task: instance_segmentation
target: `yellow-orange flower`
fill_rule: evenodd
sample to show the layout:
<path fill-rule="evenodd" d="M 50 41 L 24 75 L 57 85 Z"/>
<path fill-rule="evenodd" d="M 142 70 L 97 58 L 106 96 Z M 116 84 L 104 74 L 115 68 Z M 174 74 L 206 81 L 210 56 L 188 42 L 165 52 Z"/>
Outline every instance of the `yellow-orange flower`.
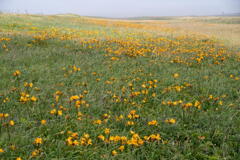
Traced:
<path fill-rule="evenodd" d="M 16 70 L 13 74 L 13 76 L 17 76 L 21 75 L 21 72 L 18 70 Z"/>
<path fill-rule="evenodd" d="M 45 120 L 41 120 L 41 123 L 42 125 L 46 125 L 47 121 Z"/>
<path fill-rule="evenodd" d="M 31 156 L 34 157 L 38 156 L 40 152 L 41 151 L 37 149 L 33 151 L 32 150 Z"/>
<path fill-rule="evenodd" d="M 117 155 L 118 154 L 116 150 L 114 150 L 111 152 L 113 156 Z"/>
<path fill-rule="evenodd" d="M 178 73 L 174 73 L 173 76 L 174 78 L 178 78 L 179 76 L 179 74 Z"/>
<path fill-rule="evenodd" d="M 42 138 L 38 138 L 40 137 L 36 138 L 35 137 L 34 144 L 38 144 L 36 145 L 41 144 L 43 143 L 43 142 Z"/>
<path fill-rule="evenodd" d="M 0 153 L 3 153 L 4 151 L 1 147 L 0 149 Z"/>
<path fill-rule="evenodd" d="M 171 124 L 175 124 L 176 123 L 176 119 L 172 118 L 168 119 L 166 119 L 165 122 Z"/>
<path fill-rule="evenodd" d="M 37 99 L 35 96 L 32 96 L 31 98 L 31 102 L 32 101 L 34 102 L 38 100 Z"/>
<path fill-rule="evenodd" d="M 14 126 L 15 124 L 16 123 L 12 120 L 10 120 L 9 123 L 10 126 Z"/>
<path fill-rule="evenodd" d="M 104 133 L 106 134 L 110 134 L 110 129 L 109 128 L 105 128 Z"/>
<path fill-rule="evenodd" d="M 151 120 L 153 121 L 148 122 L 148 125 L 153 126 L 153 125 L 156 126 L 158 125 L 158 122 L 155 120 Z"/>
<path fill-rule="evenodd" d="M 100 135 L 97 137 L 103 141 L 105 140 L 105 137 L 102 135 Z"/>
<path fill-rule="evenodd" d="M 124 145 L 122 145 L 118 148 L 121 152 L 125 149 Z"/>

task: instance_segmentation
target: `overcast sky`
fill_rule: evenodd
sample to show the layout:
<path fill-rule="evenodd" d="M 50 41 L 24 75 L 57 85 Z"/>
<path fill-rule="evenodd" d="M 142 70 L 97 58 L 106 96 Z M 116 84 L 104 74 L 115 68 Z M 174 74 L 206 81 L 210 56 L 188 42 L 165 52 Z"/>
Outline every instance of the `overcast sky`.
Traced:
<path fill-rule="evenodd" d="M 85 16 L 93 16 L 116 17 L 125 17 L 148 16 L 176 16 L 199 15 L 218 15 L 223 13 L 233 13 L 240 12 L 240 0 L 0 0 L 0 11 L 5 12 L 22 13 L 45 14 L 73 13 Z"/>

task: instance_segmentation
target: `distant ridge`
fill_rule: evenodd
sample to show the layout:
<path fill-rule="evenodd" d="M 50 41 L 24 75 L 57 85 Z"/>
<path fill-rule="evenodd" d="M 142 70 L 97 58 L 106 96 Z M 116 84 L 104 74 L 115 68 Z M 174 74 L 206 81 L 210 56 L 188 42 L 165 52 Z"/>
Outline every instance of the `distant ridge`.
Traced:
<path fill-rule="evenodd" d="M 240 11 L 239 13 L 234 13 L 221 15 L 224 16 L 240 16 Z"/>
<path fill-rule="evenodd" d="M 0 10 L 0 14 L 19 14 L 36 15 L 45 15 L 58 16 L 75 17 L 84 17 L 104 19 L 114 19 L 131 20 L 170 20 L 175 19 L 181 17 L 236 17 L 240 16 L 240 12 L 236 13 L 225 13 L 213 15 L 191 15 L 167 16 L 134 16 L 116 17 L 100 16 L 96 16 L 82 15 L 74 13 L 66 13 L 52 14 L 34 13 L 31 14 L 27 13 L 14 13 L 4 12 Z"/>

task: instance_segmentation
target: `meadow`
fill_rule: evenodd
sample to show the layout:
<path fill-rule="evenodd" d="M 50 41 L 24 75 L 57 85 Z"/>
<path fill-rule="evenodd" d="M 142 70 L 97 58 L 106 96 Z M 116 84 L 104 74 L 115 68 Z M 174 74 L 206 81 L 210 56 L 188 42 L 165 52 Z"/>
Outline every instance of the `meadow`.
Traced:
<path fill-rule="evenodd" d="M 73 15 L 58 15 L 52 16 L 8 14 L 0 14 L 0 159 L 26 160 L 31 159 L 58 159 L 62 160 L 113 159 L 186 160 L 235 160 L 240 159 L 240 24 L 240 17 L 179 17 L 144 20 L 127 20 L 84 17 Z"/>

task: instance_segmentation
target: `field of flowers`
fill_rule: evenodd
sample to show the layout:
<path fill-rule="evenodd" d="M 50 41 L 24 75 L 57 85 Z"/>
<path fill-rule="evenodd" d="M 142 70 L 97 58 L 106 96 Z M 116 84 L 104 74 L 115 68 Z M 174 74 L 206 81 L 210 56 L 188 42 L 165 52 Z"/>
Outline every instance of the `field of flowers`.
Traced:
<path fill-rule="evenodd" d="M 0 159 L 24 160 L 29 159 L 125 159 L 162 159 L 231 160 L 240 158 L 240 53 L 239 48 L 226 46 L 223 42 L 209 35 L 192 32 L 181 32 L 173 27 L 165 27 L 169 20 L 140 21 L 99 19 L 75 16 L 60 16 L 14 15 L 0 14 Z"/>

